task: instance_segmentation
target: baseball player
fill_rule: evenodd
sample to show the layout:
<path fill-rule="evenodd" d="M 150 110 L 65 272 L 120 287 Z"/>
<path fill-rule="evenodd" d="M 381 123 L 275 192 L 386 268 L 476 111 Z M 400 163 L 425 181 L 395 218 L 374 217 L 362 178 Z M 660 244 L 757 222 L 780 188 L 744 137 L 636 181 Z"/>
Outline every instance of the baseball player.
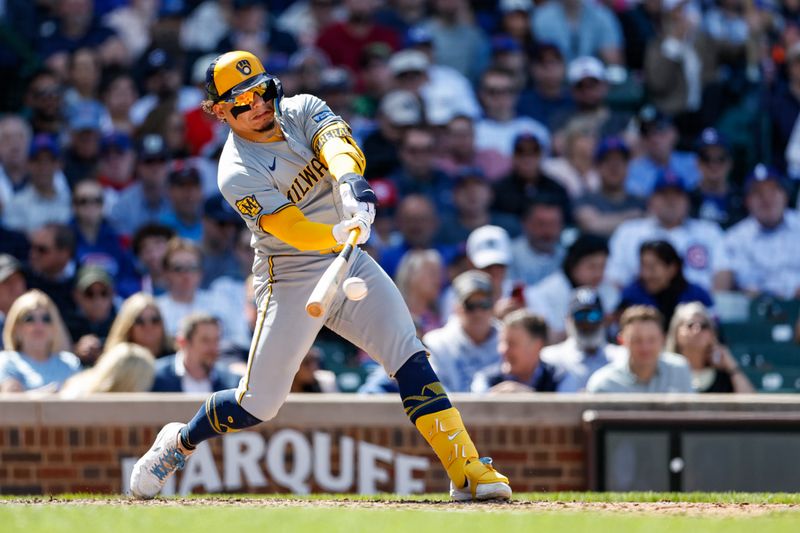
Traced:
<path fill-rule="evenodd" d="M 155 497 L 173 471 L 180 469 L 199 443 L 217 435 L 242 430 L 274 417 L 288 394 L 294 376 L 323 324 L 376 358 L 397 381 L 406 413 L 438 456 L 451 480 L 451 498 L 458 500 L 511 498 L 508 479 L 493 469 L 490 458 L 480 458 L 458 412 L 451 404 L 429 362 L 404 301 L 392 281 L 367 254 L 355 249 L 347 274 L 365 279 L 370 294 L 360 301 L 345 300 L 341 291 L 323 318 L 311 318 L 303 307 L 315 285 L 353 229 L 359 229 L 359 245 L 368 239 L 377 198 L 364 178 L 365 158 L 351 135 L 350 127 L 319 98 L 306 94 L 284 99 L 279 79 L 267 74 L 258 58 L 248 52 L 236 51 L 221 55 L 207 68 L 205 109 L 232 128 L 219 160 L 218 185 L 223 195 L 246 222 L 253 235 L 251 243 L 256 253 L 253 267 L 258 317 L 246 371 L 237 388 L 213 393 L 188 424 L 170 423 L 162 428 L 150 450 L 135 464 L 131 478 L 131 494 L 141 498 Z"/>

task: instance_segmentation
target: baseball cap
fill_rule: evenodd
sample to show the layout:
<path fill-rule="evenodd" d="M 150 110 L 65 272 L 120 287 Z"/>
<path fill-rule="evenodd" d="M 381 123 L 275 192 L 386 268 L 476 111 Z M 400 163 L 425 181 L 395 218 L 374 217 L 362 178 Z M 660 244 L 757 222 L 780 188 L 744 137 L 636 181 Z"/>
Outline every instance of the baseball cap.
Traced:
<path fill-rule="evenodd" d="M 117 131 L 107 134 L 102 138 L 101 147 L 103 153 L 107 153 L 112 150 L 126 151 L 132 148 L 132 141 L 130 136 L 123 132 Z"/>
<path fill-rule="evenodd" d="M 492 54 L 498 54 L 521 51 L 521 48 L 518 42 L 512 37 L 508 35 L 498 35 L 491 39 L 491 48 Z"/>
<path fill-rule="evenodd" d="M 470 234 L 467 240 L 466 247 L 467 255 L 470 261 L 476 268 L 481 269 L 493 265 L 498 264 L 506 266 L 510 264 L 512 259 L 511 244 L 509 236 L 505 229 L 498 226 L 486 225 L 473 230 Z"/>
<path fill-rule="evenodd" d="M 416 125 L 422 122 L 422 109 L 421 104 L 417 97 L 412 93 L 408 91 L 398 90 L 389 93 L 382 98 L 380 106 L 380 112 L 385 115 L 394 126 L 409 126 Z"/>
<path fill-rule="evenodd" d="M 638 115 L 638 120 L 641 134 L 646 136 L 656 131 L 661 131 L 672 126 L 672 122 L 669 117 L 661 112 L 653 106 L 646 106 L 641 109 Z"/>
<path fill-rule="evenodd" d="M 29 149 L 29 156 L 32 158 L 45 151 L 50 153 L 56 158 L 60 155 L 60 150 L 55 136 L 45 133 L 41 133 L 34 136 Z"/>
<path fill-rule="evenodd" d="M 746 194 L 749 193 L 752 188 L 755 184 L 769 181 L 773 181 L 783 188 L 786 189 L 786 184 L 783 176 L 774 169 L 767 166 L 759 162 L 755 167 L 753 171 L 749 174 L 745 181 L 744 189 Z"/>
<path fill-rule="evenodd" d="M 209 218 L 218 222 L 239 223 L 241 219 L 235 210 L 230 205 L 221 194 L 216 194 L 205 200 L 203 210 L 204 216 Z"/>
<path fill-rule="evenodd" d="M 697 151 L 700 152 L 705 149 L 711 147 L 720 147 L 728 151 L 728 144 L 722 135 L 714 128 L 709 127 L 703 130 L 700 135 L 697 142 Z"/>
<path fill-rule="evenodd" d="M 164 140 L 162 136 L 158 134 L 148 134 L 143 136 L 137 144 L 137 152 L 138 156 L 141 161 L 149 161 L 164 160 L 168 159 L 168 151 Z"/>
<path fill-rule="evenodd" d="M 423 45 L 429 45 L 433 43 L 433 35 L 431 31 L 424 27 L 420 26 L 414 26 L 408 30 L 405 36 L 405 47 L 411 47 Z"/>
<path fill-rule="evenodd" d="M 428 57 L 422 52 L 418 50 L 403 50 L 391 56 L 388 65 L 391 72 L 396 76 L 404 73 L 413 72 L 426 72 L 430 64 Z"/>
<path fill-rule="evenodd" d="M 175 62 L 165 49 L 161 48 L 155 48 L 148 53 L 145 59 L 145 76 L 149 76 L 163 70 L 169 70 L 175 67 Z"/>
<path fill-rule="evenodd" d="M 499 4 L 499 8 L 502 13 L 507 13 L 517 11 L 530 12 L 533 8 L 533 2 L 530 0 L 500 0 Z"/>
<path fill-rule="evenodd" d="M 574 59 L 569 65 L 567 71 L 567 78 L 570 85 L 574 85 L 583 80 L 591 78 L 601 81 L 606 81 L 606 69 L 602 62 L 597 58 L 590 56 L 585 56 Z"/>
<path fill-rule="evenodd" d="M 486 176 L 482 169 L 476 166 L 469 166 L 458 169 L 457 171 L 453 176 L 454 186 L 457 187 L 471 181 L 477 181 L 483 183 L 488 183 Z"/>
<path fill-rule="evenodd" d="M 544 60 L 547 55 L 552 55 L 563 61 L 563 55 L 559 47 L 555 43 L 547 41 L 538 41 L 531 46 L 530 55 L 533 62 L 538 63 Z"/>
<path fill-rule="evenodd" d="M 17 272 L 21 273 L 23 272 L 21 263 L 14 257 L 8 254 L 0 254 L 0 283 L 5 281 Z"/>
<path fill-rule="evenodd" d="M 668 189 L 676 189 L 686 193 L 690 191 L 683 177 L 671 169 L 658 170 L 653 189 L 654 194 Z"/>
<path fill-rule="evenodd" d="M 113 288 L 113 282 L 111 277 L 107 271 L 100 267 L 95 265 L 87 265 L 80 268 L 76 276 L 76 281 L 75 285 L 78 291 L 83 292 L 95 283 L 101 283 L 109 287 Z"/>
<path fill-rule="evenodd" d="M 469 270 L 458 275 L 453 281 L 452 285 L 454 293 L 459 302 L 463 303 L 471 296 L 477 293 L 484 293 L 488 295 L 492 294 L 493 290 L 490 276 L 486 273 L 478 270 Z"/>
<path fill-rule="evenodd" d="M 621 152 L 626 158 L 630 158 L 630 150 L 629 148 L 622 138 L 615 136 L 610 136 L 602 139 L 595 151 L 594 157 L 595 161 L 602 161 L 611 152 Z"/>
<path fill-rule="evenodd" d="M 519 133 L 514 139 L 513 146 L 514 151 L 517 151 L 521 144 L 531 142 L 535 143 L 540 151 L 544 151 L 546 144 L 541 137 L 533 132 L 527 131 Z"/>
<path fill-rule="evenodd" d="M 168 176 L 168 181 L 169 185 L 179 186 L 193 184 L 199 185 L 201 181 L 199 171 L 193 166 L 182 161 L 178 161 L 173 167 Z"/>
<path fill-rule="evenodd" d="M 338 67 L 331 67 L 323 70 L 320 74 L 320 83 L 319 92 L 323 93 L 340 92 L 350 91 L 353 86 L 353 80 L 348 70 Z"/>
<path fill-rule="evenodd" d="M 575 289 L 569 303 L 569 314 L 576 322 L 589 323 L 598 323 L 603 321 L 603 308 L 599 295 L 595 289 L 587 286 L 583 286 Z"/>
<path fill-rule="evenodd" d="M 76 104 L 70 108 L 68 126 L 71 131 L 93 130 L 95 131 L 100 130 L 104 110 L 102 105 L 94 101 L 83 101 Z"/>

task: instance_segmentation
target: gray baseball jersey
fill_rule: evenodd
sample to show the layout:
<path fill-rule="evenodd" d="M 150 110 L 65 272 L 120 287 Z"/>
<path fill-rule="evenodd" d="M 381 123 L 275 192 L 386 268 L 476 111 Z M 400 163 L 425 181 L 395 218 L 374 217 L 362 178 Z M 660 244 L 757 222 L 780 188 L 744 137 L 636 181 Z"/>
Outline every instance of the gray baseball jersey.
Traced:
<path fill-rule="evenodd" d="M 251 347 L 247 370 L 237 390 L 237 400 L 251 414 L 266 421 L 274 416 L 290 390 L 292 380 L 323 324 L 364 350 L 381 363 L 391 376 L 412 355 L 424 350 L 406 306 L 394 283 L 367 254 L 357 250 L 351 258 L 348 276 L 358 276 L 365 280 L 369 289 L 367 297 L 357 302 L 347 300 L 340 291 L 326 315 L 318 320 L 308 316 L 305 310 L 305 303 L 317 282 L 336 255 L 311 251 L 301 252 L 259 228 L 259 216 L 276 213 L 291 205 L 297 206 L 310 221 L 336 224 L 343 218 L 337 182 L 311 148 L 315 135 L 330 124 L 347 125 L 321 100 L 309 94 L 281 99 L 276 117 L 286 140 L 267 143 L 255 143 L 230 133 L 219 161 L 218 185 L 226 200 L 239 212 L 253 234 L 251 243 L 256 252 L 253 269 L 259 316 Z"/>

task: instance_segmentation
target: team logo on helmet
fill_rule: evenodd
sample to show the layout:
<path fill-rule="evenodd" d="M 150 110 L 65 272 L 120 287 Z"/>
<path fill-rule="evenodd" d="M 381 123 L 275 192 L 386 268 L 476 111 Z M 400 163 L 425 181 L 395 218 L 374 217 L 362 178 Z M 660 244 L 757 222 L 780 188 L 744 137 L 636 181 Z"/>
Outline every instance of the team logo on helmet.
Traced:
<path fill-rule="evenodd" d="M 252 68 L 248 59 L 244 59 L 237 62 L 237 63 L 235 68 L 242 74 L 246 76 L 250 75 L 252 72 Z"/>

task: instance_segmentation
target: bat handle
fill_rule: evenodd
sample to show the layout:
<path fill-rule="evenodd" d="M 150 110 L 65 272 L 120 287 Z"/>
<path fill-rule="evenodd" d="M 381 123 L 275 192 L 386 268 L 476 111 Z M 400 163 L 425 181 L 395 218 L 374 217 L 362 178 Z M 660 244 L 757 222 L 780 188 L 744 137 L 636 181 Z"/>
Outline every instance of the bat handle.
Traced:
<path fill-rule="evenodd" d="M 354 228 L 350 230 L 348 238 L 346 242 L 346 245 L 353 247 L 355 246 L 359 237 L 360 233 L 360 229 L 358 228 Z"/>

